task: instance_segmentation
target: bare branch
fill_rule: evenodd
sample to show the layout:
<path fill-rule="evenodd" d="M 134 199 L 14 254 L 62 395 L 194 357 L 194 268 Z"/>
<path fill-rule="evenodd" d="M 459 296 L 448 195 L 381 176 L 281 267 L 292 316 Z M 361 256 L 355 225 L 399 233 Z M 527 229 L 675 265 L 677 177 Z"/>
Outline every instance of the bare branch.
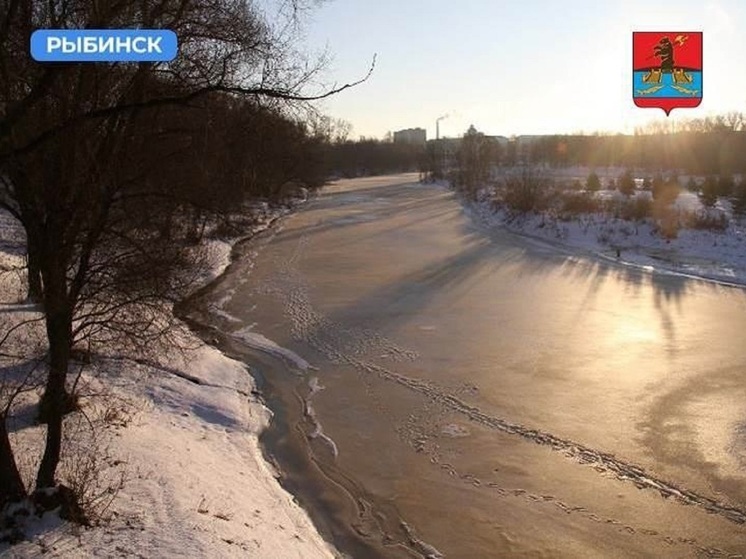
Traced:
<path fill-rule="evenodd" d="M 377 55 L 374 55 L 369 68 L 365 76 L 355 81 L 336 86 L 322 93 L 315 95 L 306 95 L 298 94 L 290 89 L 286 90 L 268 87 L 246 87 L 218 84 L 201 87 L 186 94 L 160 97 L 137 102 L 125 103 L 94 110 L 75 116 L 56 126 L 46 130 L 24 145 L 5 152 L 0 152 L 0 161 L 12 155 L 21 155 L 33 150 L 50 139 L 62 133 L 69 128 L 83 121 L 107 118 L 118 114 L 169 105 L 186 105 L 195 100 L 212 93 L 225 93 L 243 96 L 263 97 L 287 101 L 308 102 L 321 100 L 335 95 L 364 83 L 370 78 L 375 68 Z"/>

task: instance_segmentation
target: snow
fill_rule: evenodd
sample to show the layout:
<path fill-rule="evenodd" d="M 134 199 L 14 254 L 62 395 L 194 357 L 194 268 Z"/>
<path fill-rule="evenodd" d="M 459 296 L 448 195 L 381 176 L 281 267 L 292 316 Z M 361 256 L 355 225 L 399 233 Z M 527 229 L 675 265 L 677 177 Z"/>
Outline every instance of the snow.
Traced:
<path fill-rule="evenodd" d="M 309 436 L 313 439 L 321 439 L 327 443 L 334 458 L 338 458 L 339 452 L 336 442 L 329 436 L 325 433 L 322 425 L 318 418 L 311 402 L 313 396 L 324 389 L 317 377 L 312 377 L 309 381 L 310 392 L 304 403 L 305 407 L 305 414 L 314 426 L 314 429 Z"/>
<path fill-rule="evenodd" d="M 232 244 L 226 240 L 220 239 L 209 239 L 204 244 L 211 265 L 201 279 L 201 283 L 207 284 L 223 274 L 230 264 L 231 258 Z"/>
<path fill-rule="evenodd" d="M 104 480 L 123 475 L 125 480 L 112 503 L 105 520 L 96 528 L 86 529 L 67 523 L 51 513 L 27 526 L 28 540 L 12 547 L 0 547 L 2 557 L 197 557 L 330 558 L 339 555 L 317 532 L 307 514 L 280 485 L 277 471 L 264 459 L 258 438 L 272 414 L 255 396 L 255 384 L 245 365 L 200 342 L 194 335 L 185 332 L 184 349 L 160 356 L 155 362 L 129 356 L 95 355 L 81 380 L 84 410 L 98 429 L 107 453 L 101 476 Z M 30 425 L 13 433 L 13 443 L 20 454 L 27 478 L 34 474 L 33 456 L 38 456 L 44 433 L 41 427 Z M 208 243 L 212 266 L 202 279 L 204 283 L 218 276 L 230 263 L 231 241 L 215 240 Z M 2 316 L 27 316 L 38 308 L 13 302 L 13 295 L 2 285 L 3 299 Z M 304 371 L 308 363 L 262 337 L 247 332 L 248 338 L 278 352 Z M 2 264 L 17 264 L 17 255 L 0 251 Z M 273 219 L 264 219 L 256 229 L 267 228 Z M 1 217 L 0 226 L 5 226 L 7 216 Z"/>
<path fill-rule="evenodd" d="M 263 335 L 253 331 L 251 326 L 240 330 L 232 334 L 233 337 L 241 341 L 251 348 L 259 350 L 279 358 L 302 372 L 308 371 L 311 367 L 307 361 L 289 349 L 280 346 L 275 342 L 267 338 Z"/>
<path fill-rule="evenodd" d="M 490 226 L 499 226 L 526 237 L 574 253 L 586 254 L 655 273 L 675 275 L 715 282 L 725 285 L 746 286 L 746 222 L 733 216 L 729 202 L 720 199 L 714 209 L 708 210 L 711 214 L 722 214 L 729 218 L 729 226 L 723 231 L 681 228 L 676 238 L 668 240 L 656 233 L 654 222 L 650 219 L 637 222 L 620 219 L 599 213 L 584 213 L 565 219 L 552 212 L 517 214 L 502 207 L 494 208 L 492 201 L 492 189 L 486 188 L 479 193 L 478 201 L 470 205 L 469 210 L 478 220 Z M 705 211 L 697 195 L 683 190 L 673 205 L 674 210 L 692 212 Z M 618 191 L 599 191 L 596 196 L 602 199 L 613 199 L 623 197 Z M 562 173 L 573 176 L 582 176 L 582 168 Z M 637 192 L 637 197 L 650 197 L 650 192 Z M 617 176 L 612 172 L 599 172 L 599 176 Z"/>

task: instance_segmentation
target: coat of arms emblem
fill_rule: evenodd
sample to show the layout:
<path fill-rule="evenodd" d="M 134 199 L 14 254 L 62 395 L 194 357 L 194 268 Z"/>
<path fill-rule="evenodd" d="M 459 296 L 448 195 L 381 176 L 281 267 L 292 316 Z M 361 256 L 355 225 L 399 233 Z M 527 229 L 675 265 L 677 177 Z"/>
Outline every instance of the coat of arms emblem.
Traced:
<path fill-rule="evenodd" d="M 673 108 L 690 108 L 699 106 L 702 99 L 702 32 L 633 32 L 633 99 L 636 106 L 648 108 L 662 108 L 668 116 Z"/>

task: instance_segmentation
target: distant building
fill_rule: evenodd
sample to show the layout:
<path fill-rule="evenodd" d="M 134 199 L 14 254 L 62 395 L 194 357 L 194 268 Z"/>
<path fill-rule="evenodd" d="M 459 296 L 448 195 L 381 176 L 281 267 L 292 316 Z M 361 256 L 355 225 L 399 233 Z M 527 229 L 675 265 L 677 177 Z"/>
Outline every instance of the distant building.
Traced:
<path fill-rule="evenodd" d="M 394 132 L 393 138 L 395 143 L 419 145 L 426 145 L 426 130 L 421 128 L 411 128 Z"/>

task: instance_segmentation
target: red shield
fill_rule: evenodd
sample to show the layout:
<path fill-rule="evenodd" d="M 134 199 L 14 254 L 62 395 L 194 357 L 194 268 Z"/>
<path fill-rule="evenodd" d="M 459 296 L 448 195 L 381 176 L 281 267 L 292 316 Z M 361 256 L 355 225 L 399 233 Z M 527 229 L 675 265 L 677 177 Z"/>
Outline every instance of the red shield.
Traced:
<path fill-rule="evenodd" d="M 667 115 L 675 108 L 690 108 L 699 106 L 702 99 L 702 32 L 633 32 L 633 100 L 638 107 L 663 109 Z"/>

